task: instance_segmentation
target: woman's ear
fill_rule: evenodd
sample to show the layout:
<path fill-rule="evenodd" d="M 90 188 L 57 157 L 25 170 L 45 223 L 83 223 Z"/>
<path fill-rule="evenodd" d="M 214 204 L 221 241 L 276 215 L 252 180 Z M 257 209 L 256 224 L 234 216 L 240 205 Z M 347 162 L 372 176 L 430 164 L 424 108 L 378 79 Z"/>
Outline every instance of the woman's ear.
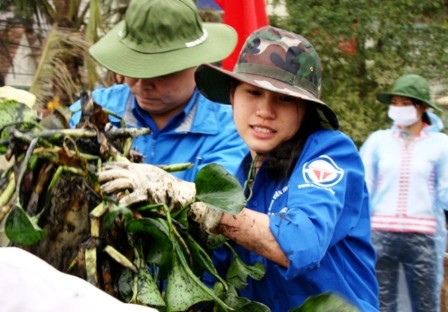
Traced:
<path fill-rule="evenodd" d="M 416 106 L 417 110 L 422 114 L 428 109 L 428 106 L 424 103 L 418 103 Z"/>

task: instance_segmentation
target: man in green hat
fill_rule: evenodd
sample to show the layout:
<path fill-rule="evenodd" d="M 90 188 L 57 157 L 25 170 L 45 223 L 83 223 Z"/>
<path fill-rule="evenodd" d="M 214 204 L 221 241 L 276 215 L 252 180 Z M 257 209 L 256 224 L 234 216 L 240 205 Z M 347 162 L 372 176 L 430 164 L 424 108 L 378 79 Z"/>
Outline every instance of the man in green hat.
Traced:
<path fill-rule="evenodd" d="M 199 93 L 195 85 L 194 72 L 197 66 L 203 63 L 213 63 L 222 60 L 232 52 L 236 44 L 237 36 L 233 28 L 221 23 L 205 23 L 201 21 L 197 8 L 191 0 L 133 0 L 129 5 L 124 21 L 119 23 L 101 39 L 90 48 L 90 54 L 97 62 L 109 70 L 124 77 L 124 83 L 107 88 L 95 90 L 93 96 L 95 102 L 121 117 L 128 127 L 143 127 L 151 129 L 151 133 L 135 138 L 132 148 L 142 154 L 144 162 L 157 165 L 191 162 L 195 165 L 190 169 L 175 174 L 188 181 L 194 180 L 197 172 L 203 165 L 213 162 L 223 165 L 228 171 L 233 173 L 246 151 L 246 147 L 240 138 L 232 121 L 232 110 L 226 105 L 216 105 Z M 71 126 L 76 125 L 80 117 L 80 101 L 71 106 L 73 113 Z M 111 123 L 119 127 L 121 119 L 110 115 Z"/>
<path fill-rule="evenodd" d="M 446 235 L 444 210 L 448 209 L 448 136 L 438 131 L 432 131 L 430 127 L 431 122 L 427 109 L 440 110 L 437 106 L 431 102 L 429 83 L 422 76 L 407 73 L 396 80 L 389 91 L 377 94 L 378 101 L 388 104 L 388 115 L 394 123 L 391 129 L 377 131 L 370 135 L 360 150 L 365 167 L 367 184 L 369 190 L 371 206 L 372 238 L 377 254 L 376 270 L 380 288 L 380 311 L 396 311 L 402 293 L 399 289 L 399 268 L 403 266 L 410 300 L 413 311 L 438 311 L 440 306 L 440 296 Z"/>

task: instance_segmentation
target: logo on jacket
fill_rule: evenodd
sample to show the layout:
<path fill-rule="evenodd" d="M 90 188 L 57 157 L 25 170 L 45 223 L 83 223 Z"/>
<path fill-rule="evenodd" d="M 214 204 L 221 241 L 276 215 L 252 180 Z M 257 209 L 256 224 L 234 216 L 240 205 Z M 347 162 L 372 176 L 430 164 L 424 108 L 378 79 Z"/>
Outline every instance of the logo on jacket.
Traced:
<path fill-rule="evenodd" d="M 321 187 L 328 188 L 333 186 L 340 182 L 344 174 L 344 170 L 337 166 L 333 159 L 326 155 L 322 155 L 317 158 L 305 163 L 303 167 L 303 178 L 307 183 L 314 184 Z"/>

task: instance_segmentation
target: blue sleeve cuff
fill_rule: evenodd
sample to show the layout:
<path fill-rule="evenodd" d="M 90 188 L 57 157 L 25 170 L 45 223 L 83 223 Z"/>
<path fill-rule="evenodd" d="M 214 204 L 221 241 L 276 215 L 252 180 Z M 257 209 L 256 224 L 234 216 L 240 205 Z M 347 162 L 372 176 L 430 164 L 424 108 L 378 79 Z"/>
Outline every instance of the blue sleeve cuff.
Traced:
<path fill-rule="evenodd" d="M 287 279 L 291 279 L 306 272 L 314 269 L 318 267 L 320 262 L 321 257 L 320 246 L 314 229 L 315 227 L 307 217 L 301 211 L 296 211 L 295 215 L 287 214 L 285 216 L 275 215 L 270 215 L 270 229 L 280 246 L 290 262 L 289 268 L 285 269 L 279 266 L 279 272 Z M 290 217 L 294 218 L 291 221 Z"/>

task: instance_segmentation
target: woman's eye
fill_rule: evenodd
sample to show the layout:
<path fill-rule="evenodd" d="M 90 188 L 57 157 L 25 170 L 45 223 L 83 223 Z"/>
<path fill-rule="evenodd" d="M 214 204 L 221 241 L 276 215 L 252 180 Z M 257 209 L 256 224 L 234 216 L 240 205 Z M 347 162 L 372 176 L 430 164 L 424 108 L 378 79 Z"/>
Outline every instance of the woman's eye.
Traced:
<path fill-rule="evenodd" d="M 280 98 L 279 96 L 279 101 L 287 103 L 293 103 L 297 102 L 297 98 L 292 97 L 288 96 L 281 96 Z"/>
<path fill-rule="evenodd" d="M 252 95 L 259 95 L 261 94 L 260 91 L 259 91 L 255 89 L 247 89 L 246 93 L 247 92 Z"/>

